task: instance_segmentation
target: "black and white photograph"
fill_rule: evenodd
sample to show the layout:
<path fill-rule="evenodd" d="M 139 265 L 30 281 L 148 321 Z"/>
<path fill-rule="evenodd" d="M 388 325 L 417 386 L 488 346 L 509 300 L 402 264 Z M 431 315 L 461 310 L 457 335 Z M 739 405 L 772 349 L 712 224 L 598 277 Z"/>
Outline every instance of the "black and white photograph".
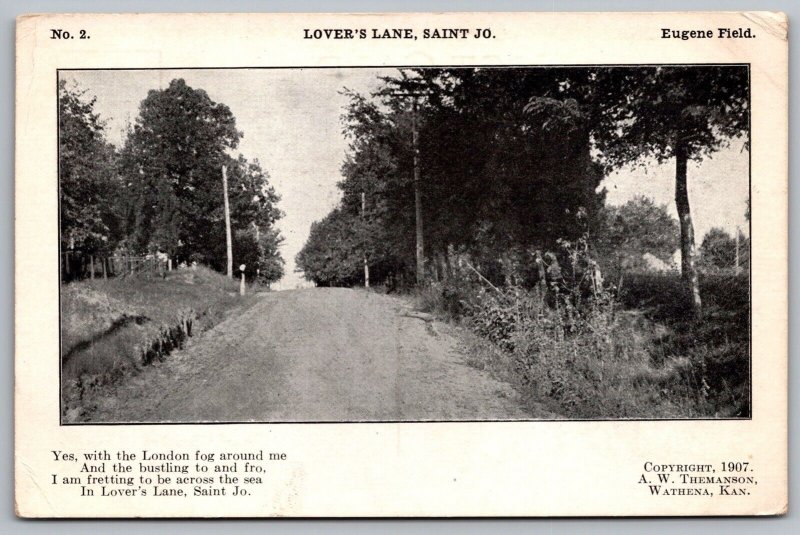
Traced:
<path fill-rule="evenodd" d="M 60 328 L 60 424 L 315 423 L 751 419 L 750 177 L 750 70 L 747 64 L 644 64 L 640 65 L 107 69 L 57 71 Z"/>
<path fill-rule="evenodd" d="M 436 12 L 434 7 L 399 13 L 41 13 L 17 18 L 14 184 L 14 494 L 16 515 L 25 518 L 436 518 L 777 516 L 788 512 L 790 300 L 788 18 L 780 12 Z"/>

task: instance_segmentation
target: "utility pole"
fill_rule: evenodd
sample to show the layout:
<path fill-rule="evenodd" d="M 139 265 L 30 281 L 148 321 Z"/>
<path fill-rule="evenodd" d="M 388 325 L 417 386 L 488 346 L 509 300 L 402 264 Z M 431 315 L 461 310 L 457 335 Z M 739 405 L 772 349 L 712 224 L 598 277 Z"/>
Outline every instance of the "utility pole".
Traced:
<path fill-rule="evenodd" d="M 409 90 L 402 92 L 389 92 L 384 94 L 393 96 L 411 98 L 412 100 L 412 112 L 411 116 L 412 130 L 413 172 L 413 183 L 415 203 L 416 237 L 416 278 L 417 284 L 421 284 L 425 279 L 425 266 L 423 222 L 421 189 L 420 164 L 419 136 L 418 127 L 418 98 L 430 94 L 423 91 L 413 91 Z M 406 79 L 406 83 L 419 83 L 412 80 Z"/>
<path fill-rule="evenodd" d="M 422 283 L 425 278 L 424 237 L 423 231 L 422 204 L 420 184 L 419 151 L 417 120 L 417 95 L 415 94 L 412 101 L 412 132 L 413 154 L 413 175 L 415 206 L 416 232 L 416 278 L 418 284 Z"/>
<path fill-rule="evenodd" d="M 232 240 L 230 220 L 227 174 L 227 169 L 226 165 L 222 165 L 223 192 L 224 202 L 224 213 L 226 229 L 226 242 L 227 264 L 227 274 L 228 278 L 233 278 Z"/>
<path fill-rule="evenodd" d="M 370 288 L 369 272 L 369 268 L 367 255 L 366 248 L 366 237 L 364 240 L 363 265 L 364 271 L 364 281 L 365 288 Z M 364 191 L 362 191 L 361 196 L 361 212 L 362 222 L 365 221 L 366 199 L 366 195 Z"/>
<path fill-rule="evenodd" d="M 737 224 L 735 231 L 735 273 L 738 274 L 740 273 L 740 258 L 739 247 L 740 249 L 739 240 L 739 228 Z"/>

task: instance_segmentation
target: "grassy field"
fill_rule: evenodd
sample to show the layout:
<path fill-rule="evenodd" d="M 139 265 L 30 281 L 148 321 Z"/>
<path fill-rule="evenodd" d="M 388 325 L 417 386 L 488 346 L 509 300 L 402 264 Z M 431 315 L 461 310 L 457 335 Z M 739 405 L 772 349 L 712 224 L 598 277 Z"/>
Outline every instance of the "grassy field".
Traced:
<path fill-rule="evenodd" d="M 249 302 L 238 295 L 238 284 L 218 273 L 202 267 L 192 270 L 172 271 L 165 278 L 145 276 L 74 282 L 61 287 L 61 346 L 63 415 L 68 421 L 87 410 L 91 410 L 89 400 L 95 391 L 106 388 L 153 361 L 162 359 L 174 349 L 183 345 L 187 337 L 220 321 L 227 310 Z"/>
<path fill-rule="evenodd" d="M 678 274 L 640 274 L 626 276 L 620 291 L 609 291 L 591 300 L 568 294 L 542 296 L 535 291 L 518 288 L 491 289 L 474 285 L 436 284 L 417 293 L 418 307 L 460 324 L 467 332 L 466 349 L 470 364 L 512 384 L 530 403 L 544 404 L 548 409 L 567 418 L 661 418 L 746 417 L 750 416 L 749 287 L 747 275 L 710 275 L 700 279 L 705 312 L 700 320 L 694 320 L 684 307 L 683 288 Z"/>

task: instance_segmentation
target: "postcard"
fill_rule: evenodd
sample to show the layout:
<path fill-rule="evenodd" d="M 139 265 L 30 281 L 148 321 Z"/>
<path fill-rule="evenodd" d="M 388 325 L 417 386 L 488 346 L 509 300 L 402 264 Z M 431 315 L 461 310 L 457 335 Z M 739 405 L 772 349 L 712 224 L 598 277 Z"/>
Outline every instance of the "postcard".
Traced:
<path fill-rule="evenodd" d="M 418 13 L 406 14 L 53 14 L 21 16 L 17 22 L 15 229 L 15 483 L 17 515 L 28 517 L 429 517 L 780 515 L 787 510 L 788 19 L 777 13 Z"/>

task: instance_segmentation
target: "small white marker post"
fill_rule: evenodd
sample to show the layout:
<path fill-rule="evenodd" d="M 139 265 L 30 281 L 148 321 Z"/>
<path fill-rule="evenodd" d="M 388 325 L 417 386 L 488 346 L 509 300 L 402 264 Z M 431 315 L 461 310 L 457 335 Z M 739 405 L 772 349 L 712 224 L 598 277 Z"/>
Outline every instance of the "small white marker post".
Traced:
<path fill-rule="evenodd" d="M 241 276 L 240 291 L 240 295 L 244 296 L 246 292 L 245 281 L 245 270 L 246 266 L 245 264 L 241 264 L 240 266 Z"/>

